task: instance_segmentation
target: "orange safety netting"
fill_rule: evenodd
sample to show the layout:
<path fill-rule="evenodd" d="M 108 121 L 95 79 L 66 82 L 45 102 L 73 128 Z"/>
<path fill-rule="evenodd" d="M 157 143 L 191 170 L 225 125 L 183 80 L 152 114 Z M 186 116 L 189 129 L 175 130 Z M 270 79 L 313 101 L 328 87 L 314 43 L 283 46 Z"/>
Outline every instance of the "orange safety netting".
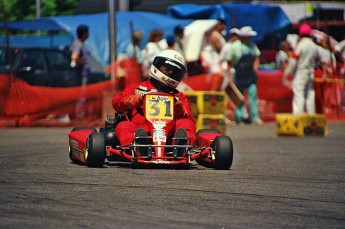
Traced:
<path fill-rule="evenodd" d="M 137 62 L 135 58 L 128 58 L 120 61 L 111 63 L 110 65 L 106 67 L 105 72 L 117 77 L 114 78 L 115 89 L 120 91 L 121 90 L 122 90 L 127 86 L 132 83 L 140 82 L 142 79 L 141 72 L 141 68 L 139 64 Z"/>
<path fill-rule="evenodd" d="M 24 81 L 14 76 L 4 75 L 0 75 L 0 127 L 33 126 L 59 126 L 63 125 L 74 126 L 88 125 L 92 126 L 99 125 L 106 113 L 113 112 L 111 105 L 111 98 L 118 91 L 122 90 L 131 83 L 142 81 L 141 70 L 135 59 L 125 59 L 108 66 L 105 71 L 113 75 L 112 79 L 102 82 L 79 87 L 59 88 L 55 88 L 30 85 Z M 280 113 L 291 112 L 292 102 L 292 90 L 282 85 L 282 71 L 274 70 L 276 71 L 259 71 L 257 84 L 258 88 L 259 112 L 261 116 L 264 120 L 275 120 L 275 113 Z M 333 79 L 319 80 L 315 73 L 316 104 L 321 103 L 321 107 L 319 113 L 325 114 L 327 118 L 345 120 L 345 114 L 344 107 L 345 100 L 344 79 Z M 184 83 L 194 90 L 200 90 L 204 91 L 213 90 L 220 90 L 223 79 L 222 75 L 218 74 L 205 74 L 207 73 L 184 78 Z M 233 107 L 228 107 L 228 109 L 233 109 Z M 65 119 L 67 114 L 68 120 Z"/>
<path fill-rule="evenodd" d="M 6 120 L 12 125 L 20 125 L 22 120 L 26 120 L 26 126 L 30 126 L 30 122 L 36 119 L 43 118 L 49 115 L 58 115 L 63 114 L 75 118 L 76 106 L 78 102 L 83 101 L 83 106 L 88 107 L 93 103 L 93 111 L 91 111 L 99 114 L 100 105 L 102 104 L 102 91 L 109 90 L 112 88 L 111 80 L 79 87 L 61 88 L 54 88 L 37 86 L 33 86 L 14 76 L 2 75 L 0 77 L 0 120 L 2 125 L 6 126 Z M 98 113 L 94 111 L 98 109 Z"/>

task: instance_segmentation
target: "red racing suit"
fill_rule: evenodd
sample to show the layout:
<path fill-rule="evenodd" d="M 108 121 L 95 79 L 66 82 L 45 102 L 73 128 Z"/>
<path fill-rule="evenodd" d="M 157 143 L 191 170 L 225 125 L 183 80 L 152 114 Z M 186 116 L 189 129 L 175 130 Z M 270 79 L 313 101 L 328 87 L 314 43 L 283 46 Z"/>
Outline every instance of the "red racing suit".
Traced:
<path fill-rule="evenodd" d="M 121 92 L 115 95 L 112 100 L 112 105 L 115 111 L 122 112 L 127 112 L 128 121 L 122 121 L 116 126 L 115 130 L 115 134 L 119 140 L 122 145 L 127 145 L 133 142 L 135 130 L 140 127 L 144 129 L 147 132 L 149 132 L 149 128 L 147 125 L 143 116 L 143 104 L 139 107 L 130 109 L 125 105 L 125 101 L 126 96 L 134 94 L 143 94 L 146 92 L 157 90 L 154 84 L 150 81 L 143 81 L 143 82 L 131 84 L 127 87 Z M 176 97 L 182 102 L 185 113 L 179 117 L 175 117 L 175 123 L 171 133 L 175 133 L 178 128 L 182 127 L 186 130 L 188 138 L 190 139 L 190 144 L 195 144 L 196 138 L 195 134 L 196 128 L 195 120 L 193 116 L 191 111 L 189 102 L 187 98 L 183 93 L 178 91 L 179 90 L 171 89 L 173 90 L 172 94 Z"/>

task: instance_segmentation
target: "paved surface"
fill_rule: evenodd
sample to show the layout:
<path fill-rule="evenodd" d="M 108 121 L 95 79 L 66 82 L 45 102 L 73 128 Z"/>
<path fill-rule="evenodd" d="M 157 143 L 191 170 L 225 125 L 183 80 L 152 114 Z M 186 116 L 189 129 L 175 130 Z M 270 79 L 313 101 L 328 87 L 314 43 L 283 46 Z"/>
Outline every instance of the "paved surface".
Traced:
<path fill-rule="evenodd" d="M 230 126 L 227 131 L 234 143 L 235 154 L 232 168 L 228 171 L 218 171 L 197 165 L 188 170 L 150 169 L 134 169 L 120 163 L 114 163 L 103 168 L 90 168 L 70 163 L 68 156 L 68 133 L 71 128 L 38 128 L 0 129 L 0 183 L 1 187 L 0 204 L 0 228 L 192 228 L 210 228 L 214 229 L 237 228 L 345 228 L 345 123 L 329 123 L 330 131 L 328 137 L 276 137 L 275 124 L 266 124 L 262 126 Z"/>

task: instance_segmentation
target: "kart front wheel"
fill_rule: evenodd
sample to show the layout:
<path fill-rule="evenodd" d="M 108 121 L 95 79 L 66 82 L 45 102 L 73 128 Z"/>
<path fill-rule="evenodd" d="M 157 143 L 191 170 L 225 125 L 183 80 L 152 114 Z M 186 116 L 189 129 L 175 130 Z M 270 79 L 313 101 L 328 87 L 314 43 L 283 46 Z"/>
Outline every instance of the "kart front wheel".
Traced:
<path fill-rule="evenodd" d="M 231 167 L 233 160 L 233 145 L 232 141 L 229 136 L 217 136 L 214 141 L 213 143 L 213 147 L 215 152 L 215 157 L 213 163 L 213 165 L 214 169 L 221 170 L 227 170 Z"/>
<path fill-rule="evenodd" d="M 86 143 L 85 154 L 86 165 L 89 167 L 102 167 L 105 161 L 105 140 L 103 135 L 99 133 L 93 133 L 89 135 L 89 136 Z"/>

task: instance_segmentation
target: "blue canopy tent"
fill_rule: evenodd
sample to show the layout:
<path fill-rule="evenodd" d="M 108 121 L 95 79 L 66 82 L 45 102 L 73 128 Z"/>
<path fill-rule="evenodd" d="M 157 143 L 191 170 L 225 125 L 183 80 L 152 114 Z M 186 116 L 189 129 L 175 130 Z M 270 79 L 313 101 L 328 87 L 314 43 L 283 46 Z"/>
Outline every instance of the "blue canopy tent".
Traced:
<path fill-rule="evenodd" d="M 21 36 L 11 37 L 11 43 L 21 46 L 57 46 L 73 40 L 73 36 L 69 34 L 61 34 L 66 30 L 58 24 L 51 18 L 41 18 L 37 19 L 23 21 L 8 22 L 6 27 L 10 30 L 17 30 L 33 32 L 34 31 L 41 31 L 48 32 L 48 35 L 41 34 L 31 34 L 31 36 Z M 0 21 L 0 28 L 5 28 L 5 23 Z M 0 43 L 6 43 L 5 38 L 0 40 Z"/>
<path fill-rule="evenodd" d="M 38 19 L 23 21 L 8 22 L 6 26 L 10 29 L 17 30 L 36 31 L 40 30 L 45 31 L 53 31 L 55 32 L 64 31 L 64 28 L 62 27 L 53 20 L 50 18 L 40 18 Z M 5 26 L 4 22 L 0 22 L 0 28 Z"/>
<path fill-rule="evenodd" d="M 29 21 L 11 22 L 8 23 L 8 28 L 13 29 L 28 30 L 32 31 L 36 30 L 55 31 L 63 31 L 67 32 L 71 39 L 62 38 L 65 44 L 58 44 L 68 46 L 76 37 L 76 29 L 81 24 L 85 24 L 89 26 L 90 32 L 89 38 L 85 44 L 89 51 L 98 62 L 104 66 L 108 65 L 110 61 L 109 36 L 109 18 L 107 13 L 101 13 L 99 14 L 82 15 L 60 16 L 38 19 Z M 116 12 L 116 49 L 117 53 L 124 53 L 131 40 L 131 33 L 130 24 L 132 21 L 134 30 L 143 30 L 143 38 L 142 45 L 146 44 L 149 33 L 154 29 L 161 29 L 165 35 L 173 34 L 174 28 L 178 25 L 186 26 L 194 20 L 188 19 L 177 19 L 163 14 L 144 12 Z M 28 45 L 31 42 L 36 44 L 40 38 L 36 36 L 32 39 L 26 37 L 24 42 Z M 11 43 L 16 45 L 24 40 L 24 39 L 11 39 Z M 4 27 L 4 23 L 0 23 L 0 28 Z M 47 43 L 41 42 L 42 45 Z"/>
<path fill-rule="evenodd" d="M 241 4 L 193 5 L 195 4 L 180 4 L 168 7 L 168 15 L 146 12 L 116 12 L 116 49 L 117 53 L 124 53 L 126 48 L 131 41 L 130 28 L 130 22 L 133 23 L 134 30 L 143 30 L 143 45 L 147 43 L 147 38 L 151 30 L 156 29 L 161 29 L 167 35 L 172 34 L 175 26 L 180 25 L 185 26 L 197 19 L 225 19 L 228 29 L 235 27 L 241 27 L 245 25 L 250 25 L 258 32 L 258 36 L 254 36 L 254 41 L 259 42 L 265 37 L 271 34 L 281 34 L 282 37 L 287 32 L 290 25 L 290 21 L 280 7 L 276 6 Z M 95 59 L 104 66 L 108 65 L 110 61 L 108 18 L 108 13 L 99 13 L 101 14 L 82 15 L 62 16 L 43 18 L 33 20 L 16 22 L 9 22 L 8 27 L 12 29 L 52 31 L 57 32 L 64 31 L 68 33 L 64 35 L 59 34 L 54 36 L 54 45 L 67 46 L 76 38 L 76 29 L 79 24 L 87 24 L 90 28 L 90 37 L 86 42 L 86 46 Z M 50 45 L 50 42 L 43 42 L 43 36 L 35 36 L 31 37 L 11 38 L 11 44 L 23 44 L 28 45 L 32 44 L 39 45 Z M 4 27 L 4 23 L 0 23 L 0 27 Z M 47 40 L 52 39 L 48 35 Z"/>
<path fill-rule="evenodd" d="M 248 25 L 252 26 L 254 30 L 258 32 L 258 35 L 252 38 L 256 42 L 260 42 L 267 36 L 276 33 L 281 33 L 282 36 L 286 35 L 291 24 L 291 23 L 284 11 L 278 6 L 263 5 L 243 4 L 228 4 L 206 5 L 184 4 L 179 4 L 168 7 L 168 15 L 181 19 L 220 19 L 225 20 L 228 30 L 235 27 L 240 28 Z"/>
<path fill-rule="evenodd" d="M 131 33 L 130 24 L 132 21 L 134 30 L 143 30 L 143 38 L 142 45 L 146 44 L 149 33 L 154 29 L 160 29 L 164 31 L 165 35 L 172 34 L 175 26 L 180 25 L 185 26 L 194 20 L 187 19 L 176 19 L 166 15 L 156 13 L 142 12 L 116 12 L 116 45 L 117 53 L 124 53 L 131 40 Z M 53 20 L 67 31 L 75 35 L 76 27 L 82 23 L 88 25 L 90 29 L 90 34 L 89 38 L 86 42 L 86 45 L 91 53 L 93 53 L 98 60 L 105 66 L 109 63 L 110 59 L 109 40 L 109 28 L 108 13 L 102 13 L 100 14 L 86 15 L 66 16 L 52 17 Z"/>

